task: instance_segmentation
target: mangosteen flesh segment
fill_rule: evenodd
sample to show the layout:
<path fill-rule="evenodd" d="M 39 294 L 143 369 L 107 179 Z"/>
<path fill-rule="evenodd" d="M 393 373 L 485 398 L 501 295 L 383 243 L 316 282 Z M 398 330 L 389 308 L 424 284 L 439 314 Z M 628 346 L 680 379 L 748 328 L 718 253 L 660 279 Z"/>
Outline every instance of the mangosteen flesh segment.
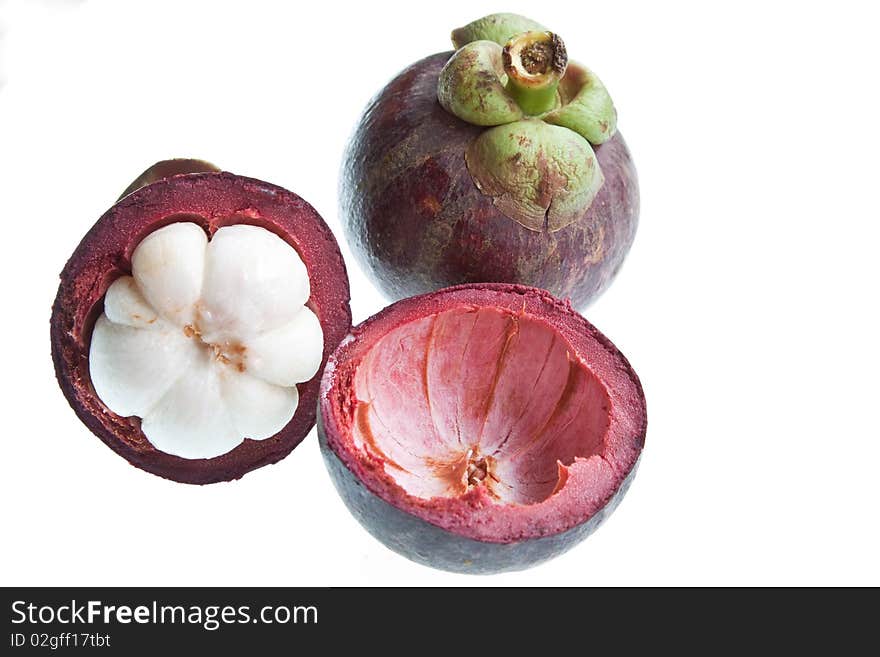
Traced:
<path fill-rule="evenodd" d="M 76 413 L 97 436 L 134 465 L 164 477 L 187 483 L 207 483 L 237 478 L 250 470 L 283 459 L 306 435 L 314 424 L 320 368 L 350 327 L 348 283 L 341 255 L 328 227 L 308 204 L 292 193 L 264 182 L 225 173 L 173 174 L 141 187 L 113 206 L 86 235 L 64 269 L 52 316 L 52 349 L 59 383 Z M 164 168 L 162 162 L 144 173 Z"/>
<path fill-rule="evenodd" d="M 402 72 L 370 103 L 350 143 L 344 163 L 340 208 L 355 253 L 386 295 L 395 300 L 457 284 L 483 282 L 517 283 L 543 288 L 582 309 L 606 289 L 619 270 L 635 236 L 639 212 L 638 180 L 630 153 L 617 128 L 617 114 L 607 90 L 597 76 L 583 65 L 570 61 L 561 37 L 522 17 L 502 13 L 482 18 L 452 34 L 457 51 L 430 56 Z"/>
<path fill-rule="evenodd" d="M 296 251 L 279 237 L 262 227 L 238 224 L 219 228 L 209 242 L 205 231 L 195 223 L 178 222 L 152 232 L 133 250 L 132 275 L 119 278 L 106 291 L 103 314 L 99 317 L 92 334 L 89 356 L 90 377 L 100 400 L 118 416 L 139 416 L 144 437 L 159 451 L 189 459 L 212 458 L 229 452 L 246 439 L 263 440 L 276 434 L 291 420 L 299 402 L 296 385 L 314 377 L 322 361 L 323 333 L 316 315 L 304 305 L 310 296 L 308 274 Z"/>
<path fill-rule="evenodd" d="M 485 573 L 526 568 L 563 552 L 588 535 L 616 506 L 632 479 L 644 442 L 646 427 L 645 399 L 637 376 L 620 352 L 567 304 L 542 291 L 521 286 L 483 284 L 456 287 L 398 302 L 358 327 L 330 358 L 321 385 L 319 431 L 323 456 L 338 490 L 355 517 L 386 546 L 424 565 L 462 572 Z"/>

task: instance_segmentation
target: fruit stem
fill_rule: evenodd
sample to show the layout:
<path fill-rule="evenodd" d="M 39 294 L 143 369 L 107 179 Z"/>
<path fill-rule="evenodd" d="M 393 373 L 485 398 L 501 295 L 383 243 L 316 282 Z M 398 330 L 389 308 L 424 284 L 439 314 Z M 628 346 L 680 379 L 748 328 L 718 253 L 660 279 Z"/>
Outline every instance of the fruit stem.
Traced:
<path fill-rule="evenodd" d="M 220 172 L 219 168 L 209 162 L 188 158 L 177 158 L 158 162 L 147 169 L 127 187 L 117 200 L 120 200 L 129 194 L 145 186 L 174 175 L 208 172 Z"/>
<path fill-rule="evenodd" d="M 504 47 L 502 55 L 504 68 L 508 78 L 506 89 L 527 115 L 539 115 L 554 109 L 559 102 L 557 91 L 559 82 L 565 72 L 568 60 L 565 45 L 561 38 L 552 32 L 530 31 L 516 35 L 510 39 Z"/>

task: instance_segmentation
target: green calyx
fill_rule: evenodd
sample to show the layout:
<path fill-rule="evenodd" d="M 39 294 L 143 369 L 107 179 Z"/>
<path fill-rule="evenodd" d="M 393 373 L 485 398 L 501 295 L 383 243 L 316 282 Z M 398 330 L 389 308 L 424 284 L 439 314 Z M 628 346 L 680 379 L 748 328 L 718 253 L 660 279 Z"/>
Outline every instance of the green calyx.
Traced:
<path fill-rule="evenodd" d="M 458 50 L 447 63 L 440 76 L 438 84 L 438 100 L 443 108 L 465 121 L 476 125 L 493 126 L 516 121 L 523 117 L 523 111 L 514 99 L 506 92 L 504 81 L 505 77 L 502 61 L 502 47 L 495 42 L 482 40 L 469 43 Z"/>
<path fill-rule="evenodd" d="M 473 41 L 486 40 L 493 41 L 499 45 L 504 46 L 510 38 L 517 34 L 530 31 L 546 31 L 544 27 L 534 21 L 520 15 L 509 13 L 496 13 L 476 20 L 463 27 L 453 30 L 451 38 L 456 50 Z"/>
<path fill-rule="evenodd" d="M 438 99 L 444 108 L 464 121 L 481 126 L 501 125 L 530 116 L 573 130 L 595 145 L 603 143 L 613 136 L 616 130 L 616 111 L 607 90 L 596 75 L 580 64 L 569 63 L 565 46 L 561 38 L 530 19 L 515 14 L 501 13 L 484 17 L 452 32 L 452 40 L 457 49 L 440 74 L 438 84 Z"/>
<path fill-rule="evenodd" d="M 490 128 L 474 141 L 466 155 L 468 167 L 474 182 L 483 192 L 492 196 L 498 209 L 530 230 L 558 230 L 581 216 L 589 208 L 604 179 L 591 145 L 602 145 L 616 133 L 616 111 L 607 90 L 596 75 L 577 63 L 569 64 L 563 39 L 528 18 L 505 13 L 489 15 L 452 32 L 452 38 L 456 51 L 439 74 L 437 98 L 444 109 L 465 122 Z"/>
<path fill-rule="evenodd" d="M 117 200 L 121 199 L 140 188 L 171 176 L 185 174 L 208 172 L 220 172 L 221 170 L 213 164 L 206 161 L 188 158 L 177 158 L 158 162 L 147 169 L 127 187 Z"/>
<path fill-rule="evenodd" d="M 542 119 L 549 123 L 566 127 L 577 132 L 594 145 L 598 145 L 610 139 L 616 131 L 617 116 L 615 108 L 609 94 L 597 76 L 586 68 L 572 63 L 560 84 L 561 107 L 545 114 Z"/>
<path fill-rule="evenodd" d="M 471 144 L 466 153 L 467 167 L 477 187 L 485 194 L 491 196 L 496 207 L 526 228 L 535 231 L 556 231 L 579 219 L 592 202 L 604 182 L 604 177 L 589 142 L 578 134 L 564 127 L 550 125 L 540 120 L 526 119 L 488 129 Z"/>
<path fill-rule="evenodd" d="M 445 109 L 459 118 L 472 124 L 485 126 L 498 125 L 518 120 L 524 116 L 537 116 L 560 107 L 559 85 L 566 71 L 567 55 L 564 44 L 557 35 L 546 31 L 527 31 L 513 36 L 504 43 L 503 47 L 493 40 L 481 39 L 466 43 L 457 50 L 440 72 L 438 83 L 438 100 Z"/>

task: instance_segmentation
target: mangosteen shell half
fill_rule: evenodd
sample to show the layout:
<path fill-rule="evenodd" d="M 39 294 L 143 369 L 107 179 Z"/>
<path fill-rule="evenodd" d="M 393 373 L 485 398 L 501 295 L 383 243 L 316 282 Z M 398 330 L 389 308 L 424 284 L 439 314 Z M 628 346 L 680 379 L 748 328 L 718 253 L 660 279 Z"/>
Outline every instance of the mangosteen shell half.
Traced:
<path fill-rule="evenodd" d="M 485 282 L 515 283 L 542 288 L 561 298 L 569 298 L 575 308 L 584 308 L 607 288 L 617 274 L 633 242 L 639 218 L 639 190 L 636 170 L 623 136 L 618 132 L 609 140 L 593 147 L 605 181 L 583 216 L 557 230 L 530 230 L 504 214 L 475 184 L 465 160 L 467 149 L 486 129 L 463 121 L 442 108 L 437 98 L 438 78 L 453 51 L 431 55 L 402 71 L 369 103 L 354 133 L 345 156 L 340 187 L 341 211 L 347 234 L 359 262 L 389 298 L 396 300 L 458 284 Z"/>
<path fill-rule="evenodd" d="M 169 176 L 130 192 L 109 209 L 84 236 L 62 271 L 50 323 L 52 356 L 59 385 L 78 417 L 104 443 L 134 466 L 162 477 L 183 483 L 204 484 L 237 479 L 250 471 L 283 459 L 304 439 L 314 425 L 321 370 L 329 355 L 351 327 L 348 278 L 339 247 L 329 228 L 312 206 L 291 191 L 262 181 L 225 172 L 204 172 Z M 248 439 L 226 454 L 210 459 L 186 459 L 154 449 L 140 429 L 140 418 L 117 416 L 100 401 L 90 381 L 88 356 L 91 332 L 103 308 L 103 297 L 114 280 L 131 272 L 131 257 L 136 246 L 153 231 L 179 221 L 195 222 L 211 237 L 222 226 L 241 224 L 259 226 L 277 235 L 296 250 L 309 272 L 311 295 L 306 305 L 318 316 L 324 335 L 322 366 L 311 380 L 297 385 L 299 400 L 294 416 L 282 430 L 270 438 L 257 441 Z"/>
<path fill-rule="evenodd" d="M 640 381 L 627 360 L 605 336 L 572 309 L 571 305 L 539 289 L 507 284 L 478 284 L 457 286 L 397 302 L 356 327 L 329 359 L 322 381 L 318 429 L 320 449 L 333 483 L 349 510 L 368 532 L 390 549 L 422 565 L 460 573 L 485 574 L 525 569 L 564 553 L 591 534 L 619 504 L 634 478 L 644 445 L 647 426 L 645 398 Z M 576 458 L 560 467 L 560 479 L 552 493 L 529 512 L 529 504 L 494 505 L 484 486 L 472 489 L 458 499 L 446 497 L 422 498 L 412 495 L 389 475 L 387 456 L 378 451 L 358 449 L 352 436 L 360 401 L 355 390 L 358 369 L 375 344 L 402 326 L 456 308 L 476 310 L 488 308 L 545 322 L 571 346 L 573 352 L 609 392 L 611 422 L 604 438 L 604 453 L 589 459 Z M 572 495 L 559 493 L 574 482 Z M 404 408 L 409 400 L 400 397 L 399 403 Z"/>

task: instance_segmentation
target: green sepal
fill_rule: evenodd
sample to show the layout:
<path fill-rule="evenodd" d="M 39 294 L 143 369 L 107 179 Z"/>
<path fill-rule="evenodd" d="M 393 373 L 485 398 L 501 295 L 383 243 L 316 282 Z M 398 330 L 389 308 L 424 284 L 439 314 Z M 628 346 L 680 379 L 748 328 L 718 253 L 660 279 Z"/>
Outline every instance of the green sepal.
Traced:
<path fill-rule="evenodd" d="M 574 63 L 570 63 L 565 75 L 560 82 L 559 89 L 563 102 L 562 106 L 542 116 L 543 120 L 552 124 L 566 127 L 576 132 L 595 145 L 603 144 L 616 133 L 617 114 L 610 96 L 599 78 L 587 68 Z"/>
<path fill-rule="evenodd" d="M 502 47 L 492 41 L 475 41 L 462 47 L 453 55 L 440 72 L 438 83 L 438 99 L 442 107 L 459 118 L 472 124 L 484 126 L 495 126 L 519 120 L 523 115 L 522 110 L 505 88 L 506 76 L 502 65 Z"/>
<path fill-rule="evenodd" d="M 493 198 L 493 202 L 500 211 L 526 228 L 535 231 L 556 231 L 579 219 L 587 211 L 605 180 L 590 143 L 574 131 L 533 119 L 526 119 L 488 129 L 472 142 L 466 153 L 466 163 L 472 178 L 479 189 Z"/>
<path fill-rule="evenodd" d="M 513 36 L 520 33 L 530 31 L 547 31 L 544 27 L 532 20 L 520 15 L 509 13 L 496 13 L 481 18 L 453 31 L 451 37 L 456 49 L 474 41 L 483 40 L 490 40 L 502 46 Z"/>

